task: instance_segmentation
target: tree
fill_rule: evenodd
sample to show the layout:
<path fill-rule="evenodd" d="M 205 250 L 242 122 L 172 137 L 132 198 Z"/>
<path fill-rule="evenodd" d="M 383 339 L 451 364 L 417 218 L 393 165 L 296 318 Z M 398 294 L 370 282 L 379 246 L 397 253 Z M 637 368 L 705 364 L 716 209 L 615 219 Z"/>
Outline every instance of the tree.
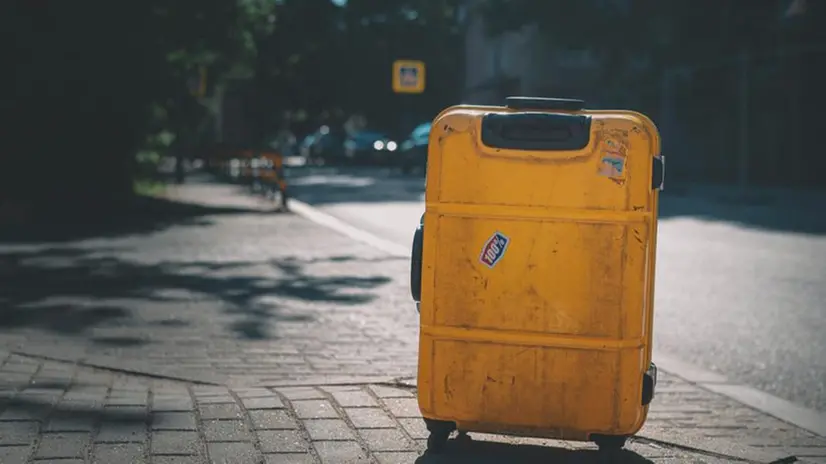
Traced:
<path fill-rule="evenodd" d="M 2 155 L 10 160 L 2 171 L 0 201 L 18 200 L 43 209 L 71 211 L 67 206 L 90 212 L 98 206 L 116 210 L 131 197 L 134 154 L 152 129 L 150 108 L 158 105 L 166 116 L 160 125 L 170 125 L 179 133 L 183 126 L 195 124 L 179 109 L 187 105 L 187 78 L 196 66 L 210 66 L 216 75 L 236 66 L 244 56 L 243 34 L 239 34 L 239 27 L 258 18 L 241 7 L 253 0 L 224 1 L 208 0 L 181 2 L 158 0 L 125 3 L 93 0 L 84 2 L 10 2 L 0 20 L 4 30 L 12 36 L 8 42 L 16 45 L 10 58 L 15 70 L 14 93 L 7 98 L 8 146 Z"/>

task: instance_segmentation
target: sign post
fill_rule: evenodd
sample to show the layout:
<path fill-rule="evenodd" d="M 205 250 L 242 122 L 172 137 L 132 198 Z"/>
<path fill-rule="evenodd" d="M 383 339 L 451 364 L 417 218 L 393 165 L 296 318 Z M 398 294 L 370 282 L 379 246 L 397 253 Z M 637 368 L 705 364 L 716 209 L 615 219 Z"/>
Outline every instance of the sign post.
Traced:
<path fill-rule="evenodd" d="M 393 73 L 392 86 L 394 93 L 399 94 L 399 108 L 401 109 L 400 132 L 403 133 L 410 130 L 411 126 L 415 121 L 413 100 L 411 102 L 411 94 L 420 94 L 424 92 L 425 88 L 425 66 L 424 62 L 416 60 L 396 60 L 393 64 Z"/>

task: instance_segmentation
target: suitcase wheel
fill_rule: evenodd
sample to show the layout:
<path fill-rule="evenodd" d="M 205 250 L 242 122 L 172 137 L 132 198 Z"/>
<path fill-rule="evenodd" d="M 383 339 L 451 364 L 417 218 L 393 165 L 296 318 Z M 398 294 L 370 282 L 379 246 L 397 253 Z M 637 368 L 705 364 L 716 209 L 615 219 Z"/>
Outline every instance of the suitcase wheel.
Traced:
<path fill-rule="evenodd" d="M 592 435 L 591 439 L 598 447 L 600 452 L 616 452 L 622 450 L 626 444 L 627 438 L 626 436 L 602 435 Z"/>
<path fill-rule="evenodd" d="M 424 418 L 427 429 L 430 433 L 427 442 L 427 451 L 433 453 L 438 453 L 442 451 L 447 443 L 451 433 L 456 429 L 455 423 L 451 422 L 428 419 Z"/>

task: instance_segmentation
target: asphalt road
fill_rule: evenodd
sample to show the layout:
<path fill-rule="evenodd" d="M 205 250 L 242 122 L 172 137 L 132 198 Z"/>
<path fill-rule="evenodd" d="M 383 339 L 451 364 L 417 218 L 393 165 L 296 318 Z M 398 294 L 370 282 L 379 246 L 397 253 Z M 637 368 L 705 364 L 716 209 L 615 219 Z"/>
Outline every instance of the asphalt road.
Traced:
<path fill-rule="evenodd" d="M 808 407 L 826 411 L 826 217 L 823 213 L 824 196 L 787 195 L 770 201 L 762 197 L 743 202 L 727 199 L 726 192 L 690 189 L 666 193 L 662 198 L 656 294 L 655 346 L 656 350 Z M 289 171 L 293 195 L 355 226 L 407 247 L 423 209 L 423 176 L 403 176 L 386 170 L 315 168 Z"/>

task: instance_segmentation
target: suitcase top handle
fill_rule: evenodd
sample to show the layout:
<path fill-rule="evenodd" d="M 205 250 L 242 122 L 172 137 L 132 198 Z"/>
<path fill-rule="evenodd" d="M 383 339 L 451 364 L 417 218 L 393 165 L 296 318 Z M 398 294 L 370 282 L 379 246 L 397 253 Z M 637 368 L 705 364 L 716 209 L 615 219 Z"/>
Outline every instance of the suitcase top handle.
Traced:
<path fill-rule="evenodd" d="M 485 146 L 498 149 L 532 150 L 549 151 L 564 151 L 584 149 L 589 143 L 590 139 L 591 117 L 583 114 L 577 114 L 530 112 L 512 113 L 490 113 L 483 116 L 481 124 L 481 141 Z"/>
<path fill-rule="evenodd" d="M 576 99 L 549 98 L 516 96 L 506 97 L 506 107 L 517 110 L 554 110 L 577 111 L 584 109 L 585 101 Z"/>

